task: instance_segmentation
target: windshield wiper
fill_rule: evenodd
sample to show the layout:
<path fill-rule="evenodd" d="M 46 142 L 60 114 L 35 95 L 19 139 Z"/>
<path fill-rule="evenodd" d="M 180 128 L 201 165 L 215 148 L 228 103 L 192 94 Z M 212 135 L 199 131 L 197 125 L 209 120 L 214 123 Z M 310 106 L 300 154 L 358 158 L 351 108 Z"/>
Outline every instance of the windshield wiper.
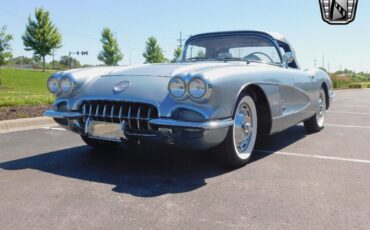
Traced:
<path fill-rule="evenodd" d="M 255 60 L 245 60 L 248 61 L 248 64 L 252 62 L 254 63 L 258 63 L 267 64 L 267 63 L 261 61 Z"/>
<path fill-rule="evenodd" d="M 250 62 L 250 61 L 245 59 L 234 57 L 225 57 L 223 58 L 217 58 L 214 60 L 225 61 L 242 61 L 247 63 L 248 65 Z"/>
<path fill-rule="evenodd" d="M 207 58 L 205 57 L 193 57 L 185 59 L 185 63 L 187 61 L 192 61 L 203 60 L 207 60 Z"/>

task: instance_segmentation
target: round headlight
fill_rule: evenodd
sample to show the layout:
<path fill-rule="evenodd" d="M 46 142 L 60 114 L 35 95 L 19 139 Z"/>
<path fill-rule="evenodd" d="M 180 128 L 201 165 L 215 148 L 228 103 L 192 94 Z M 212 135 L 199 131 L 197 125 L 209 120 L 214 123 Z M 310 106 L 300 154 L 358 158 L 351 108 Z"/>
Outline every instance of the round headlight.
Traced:
<path fill-rule="evenodd" d="M 189 92 L 190 96 L 196 99 L 200 99 L 203 98 L 206 94 L 207 90 L 207 86 L 204 80 L 196 77 L 191 80 L 190 79 L 189 86 Z"/>
<path fill-rule="evenodd" d="M 55 94 L 57 93 L 59 89 L 58 82 L 57 78 L 53 77 L 50 77 L 47 82 L 48 89 L 51 93 Z"/>
<path fill-rule="evenodd" d="M 169 92 L 172 96 L 176 98 L 180 98 L 184 96 L 186 91 L 185 83 L 181 78 L 175 77 L 170 80 L 168 87 Z"/>
<path fill-rule="evenodd" d="M 62 77 L 62 79 L 60 81 L 60 86 L 62 93 L 67 94 L 71 92 L 74 86 L 74 84 L 72 80 L 68 77 Z"/>

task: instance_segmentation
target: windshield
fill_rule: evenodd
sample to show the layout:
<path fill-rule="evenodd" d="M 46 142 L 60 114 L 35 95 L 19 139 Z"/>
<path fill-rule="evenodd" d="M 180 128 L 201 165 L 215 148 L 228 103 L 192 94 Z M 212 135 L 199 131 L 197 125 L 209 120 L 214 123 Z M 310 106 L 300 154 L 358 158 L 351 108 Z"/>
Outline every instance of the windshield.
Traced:
<path fill-rule="evenodd" d="M 209 61 L 235 61 L 260 62 L 270 64 L 281 64 L 281 59 L 275 44 L 267 38 L 261 35 L 251 34 L 247 34 L 243 35 L 218 35 L 201 37 L 191 40 L 185 47 L 180 62 Z"/>

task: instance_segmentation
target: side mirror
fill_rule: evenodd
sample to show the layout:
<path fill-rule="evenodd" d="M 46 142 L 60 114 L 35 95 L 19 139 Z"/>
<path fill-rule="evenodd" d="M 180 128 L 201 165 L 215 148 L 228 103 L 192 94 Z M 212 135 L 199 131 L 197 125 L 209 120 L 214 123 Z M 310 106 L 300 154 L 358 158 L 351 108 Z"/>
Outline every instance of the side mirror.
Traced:
<path fill-rule="evenodd" d="M 283 56 L 283 61 L 286 66 L 294 61 L 294 57 L 292 52 L 286 52 Z"/>

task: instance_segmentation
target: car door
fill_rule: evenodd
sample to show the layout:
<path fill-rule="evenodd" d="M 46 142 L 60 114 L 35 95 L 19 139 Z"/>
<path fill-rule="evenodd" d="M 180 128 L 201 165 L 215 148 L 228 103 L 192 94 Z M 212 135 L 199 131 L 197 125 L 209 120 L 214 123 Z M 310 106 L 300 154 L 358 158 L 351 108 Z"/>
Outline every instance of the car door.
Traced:
<path fill-rule="evenodd" d="M 298 123 L 303 120 L 307 117 L 309 113 L 307 111 L 310 106 L 310 95 L 305 91 L 309 86 L 308 75 L 299 70 L 294 69 L 282 68 L 279 72 L 278 83 L 278 106 L 271 106 L 275 109 L 274 113 L 275 116 L 272 128 L 272 133 L 281 131 Z"/>
<path fill-rule="evenodd" d="M 313 113 L 314 115 L 314 109 L 315 105 L 311 102 L 317 101 L 315 99 L 317 96 L 316 82 L 317 80 L 315 71 L 309 70 L 305 71 L 297 70 L 294 79 L 294 84 L 297 89 L 299 89 L 306 94 L 309 98 L 309 104 L 305 110 L 304 111 L 305 118 L 312 116 Z"/>

